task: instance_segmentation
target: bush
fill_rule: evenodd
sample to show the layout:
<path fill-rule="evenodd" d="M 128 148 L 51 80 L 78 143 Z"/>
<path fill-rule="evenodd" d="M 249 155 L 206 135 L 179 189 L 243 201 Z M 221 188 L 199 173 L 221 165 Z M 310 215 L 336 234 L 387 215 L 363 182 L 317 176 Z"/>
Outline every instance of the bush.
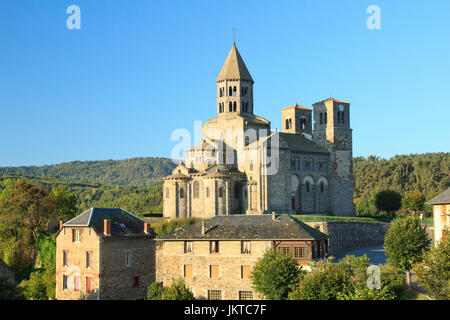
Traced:
<path fill-rule="evenodd" d="M 15 282 L 10 281 L 7 276 L 0 276 L 0 300 L 21 300 L 25 299 L 21 288 L 17 286 Z"/>
<path fill-rule="evenodd" d="M 448 229 L 444 229 L 444 236 L 438 243 L 436 247 L 432 247 L 430 251 L 425 254 L 423 261 L 413 265 L 413 269 L 416 275 L 417 281 L 418 283 L 437 299 L 450 300 L 450 239 L 450 233 Z"/>
<path fill-rule="evenodd" d="M 386 212 L 391 215 L 394 212 L 400 209 L 402 204 L 402 199 L 401 194 L 396 191 L 392 190 L 384 190 L 377 192 L 375 195 L 375 204 L 376 208 L 380 211 Z"/>
<path fill-rule="evenodd" d="M 265 253 L 262 258 L 259 259 L 253 268 L 251 274 L 252 283 L 255 291 L 263 295 L 268 299 L 273 300 L 279 300 L 286 299 L 289 293 L 296 285 L 301 274 L 301 268 L 290 256 L 285 256 L 280 252 L 269 249 Z"/>
<path fill-rule="evenodd" d="M 164 289 L 161 283 L 154 282 L 150 284 L 147 291 L 147 300 L 161 300 L 162 292 L 163 294 Z"/>
<path fill-rule="evenodd" d="M 154 282 L 149 285 L 147 293 L 147 300 L 194 300 L 194 296 L 191 290 L 185 286 L 184 280 L 180 278 L 172 283 L 171 286 L 165 288 L 159 283 Z"/>
<path fill-rule="evenodd" d="M 198 218 L 177 218 L 179 219 L 174 219 L 170 221 L 166 222 L 159 223 L 152 226 L 153 229 L 157 235 L 157 236 L 161 236 L 169 233 L 174 231 L 176 229 L 180 228 L 197 223 L 198 222 L 202 220 Z"/>

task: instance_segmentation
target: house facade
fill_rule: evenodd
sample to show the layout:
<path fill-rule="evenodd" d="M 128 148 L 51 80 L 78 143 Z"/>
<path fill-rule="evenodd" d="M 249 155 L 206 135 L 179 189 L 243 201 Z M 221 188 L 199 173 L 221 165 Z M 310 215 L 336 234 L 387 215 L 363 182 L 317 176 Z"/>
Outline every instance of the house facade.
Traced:
<path fill-rule="evenodd" d="M 60 222 L 60 229 L 56 238 L 56 299 L 64 300 L 81 299 L 145 299 L 148 285 L 155 280 L 155 270 L 156 266 L 154 233 L 149 224 L 137 217 L 119 208 L 92 208 L 87 211 L 65 223 Z"/>
<path fill-rule="evenodd" d="M 161 278 L 164 286 L 169 286 L 174 279 L 183 278 L 186 284 L 192 291 L 197 299 L 222 300 L 241 300 L 262 299 L 263 297 L 255 293 L 252 287 L 250 276 L 252 268 L 267 250 L 278 250 L 291 257 L 301 266 L 308 270 L 311 260 L 327 257 L 327 236 L 319 231 L 287 215 L 263 214 L 265 215 L 245 215 L 219 216 L 208 219 L 196 224 L 179 229 L 171 233 L 157 238 L 162 244 L 160 261 L 162 273 Z"/>
<path fill-rule="evenodd" d="M 450 229 L 450 188 L 435 197 L 426 202 L 428 204 L 433 206 L 434 235 L 435 244 L 441 240 L 444 235 L 443 231 L 445 227 L 446 228 Z"/>
<path fill-rule="evenodd" d="M 205 122 L 202 127 L 202 139 L 197 145 L 187 151 L 185 161 L 174 169 L 172 174 L 164 179 L 163 196 L 163 215 L 168 218 L 189 217 L 209 218 L 218 215 L 243 214 L 260 214 L 274 211 L 287 214 L 302 213 L 327 213 L 342 216 L 354 216 L 353 199 L 352 133 L 350 125 L 350 103 L 332 98 L 317 102 L 310 109 L 296 104 L 281 110 L 282 122 L 282 131 L 272 130 L 270 121 L 255 114 L 253 80 L 235 44 L 232 48 L 216 80 L 217 88 L 217 116 Z"/>

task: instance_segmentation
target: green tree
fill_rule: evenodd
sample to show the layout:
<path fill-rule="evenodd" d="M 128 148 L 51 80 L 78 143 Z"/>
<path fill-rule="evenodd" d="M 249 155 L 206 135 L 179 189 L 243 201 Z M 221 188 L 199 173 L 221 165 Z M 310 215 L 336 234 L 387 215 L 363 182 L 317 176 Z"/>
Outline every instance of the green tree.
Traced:
<path fill-rule="evenodd" d="M 18 287 L 15 283 L 9 280 L 8 277 L 4 276 L 0 276 L 0 300 L 24 300 L 25 298 L 22 292 L 22 289 Z"/>
<path fill-rule="evenodd" d="M 172 283 L 169 287 L 165 288 L 161 295 L 161 300 L 194 300 L 194 296 L 191 290 L 185 286 L 184 280 L 180 278 Z"/>
<path fill-rule="evenodd" d="M 395 267 L 406 271 L 407 277 L 407 284 L 411 286 L 411 278 L 410 274 L 413 263 L 421 261 L 425 250 L 429 248 L 430 242 L 425 227 L 421 226 L 420 222 L 411 216 L 397 218 L 391 222 L 390 227 L 385 236 L 384 242 L 384 246 L 389 263 Z"/>
<path fill-rule="evenodd" d="M 425 197 L 420 191 L 416 190 L 413 190 L 408 192 L 403 196 L 402 201 L 402 207 L 409 210 L 413 212 L 413 216 L 414 215 L 416 211 L 420 211 L 424 209 L 425 201 Z"/>
<path fill-rule="evenodd" d="M 41 186 L 32 185 L 20 180 L 15 181 L 7 179 L 4 183 L 4 189 L 0 194 L 0 241 L 11 246 L 1 245 L 2 255 L 6 257 L 5 262 L 17 272 L 30 265 L 34 262 L 36 252 L 35 247 L 40 232 L 45 229 L 47 223 L 56 217 L 56 203 L 51 199 L 49 190 Z"/>
<path fill-rule="evenodd" d="M 268 299 L 273 300 L 279 300 L 286 299 L 289 293 L 297 284 L 301 271 L 301 267 L 290 257 L 284 255 L 280 252 L 268 249 L 260 259 L 256 263 L 251 272 L 251 278 L 254 290 L 263 295 Z"/>
<path fill-rule="evenodd" d="M 386 213 L 391 214 L 401 208 L 401 204 L 402 198 L 400 193 L 396 191 L 392 190 L 384 190 L 377 192 L 375 195 L 375 205 L 378 210 L 381 211 L 388 212 Z"/>
<path fill-rule="evenodd" d="M 56 205 L 56 210 L 58 217 L 58 219 L 66 221 L 71 219 L 76 215 L 78 210 L 77 205 L 77 198 L 70 192 L 68 190 L 64 185 L 59 185 L 52 188 L 51 193 L 51 197 Z"/>
<path fill-rule="evenodd" d="M 29 280 L 23 280 L 18 287 L 22 288 L 26 299 L 31 300 L 47 300 L 47 287 L 45 282 L 46 278 L 43 271 L 36 271 L 31 273 Z"/>
<path fill-rule="evenodd" d="M 438 243 L 436 247 L 432 247 L 429 252 L 426 253 L 422 262 L 419 262 L 413 265 L 413 270 L 415 273 L 418 283 L 437 299 L 450 300 L 450 233 L 448 229 L 444 229 L 444 236 Z"/>

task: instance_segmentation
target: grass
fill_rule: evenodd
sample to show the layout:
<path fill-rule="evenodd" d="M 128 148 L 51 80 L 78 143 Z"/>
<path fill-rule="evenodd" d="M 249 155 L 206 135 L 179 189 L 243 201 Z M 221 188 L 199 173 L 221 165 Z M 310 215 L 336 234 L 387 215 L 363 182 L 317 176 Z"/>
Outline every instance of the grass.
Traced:
<path fill-rule="evenodd" d="M 425 295 L 421 294 L 414 290 L 409 288 L 408 288 L 406 289 L 405 289 L 401 295 L 400 294 L 399 300 L 430 300 L 430 298 Z"/>
<path fill-rule="evenodd" d="M 179 219 L 174 219 L 170 221 L 163 222 L 152 225 L 153 230 L 154 230 L 158 237 L 169 233 L 174 231 L 176 229 L 184 227 L 189 225 L 194 224 L 202 220 L 203 219 L 195 218 L 177 218 Z"/>

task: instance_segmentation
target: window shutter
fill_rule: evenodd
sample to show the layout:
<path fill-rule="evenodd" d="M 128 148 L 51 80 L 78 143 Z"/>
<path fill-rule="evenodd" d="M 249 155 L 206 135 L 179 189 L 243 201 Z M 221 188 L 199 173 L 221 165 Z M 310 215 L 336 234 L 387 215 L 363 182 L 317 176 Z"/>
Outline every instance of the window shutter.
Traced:
<path fill-rule="evenodd" d="M 244 279 L 248 279 L 250 278 L 251 268 L 250 266 L 246 265 L 242 266 L 241 267 L 241 278 Z"/>
<path fill-rule="evenodd" d="M 216 279 L 220 278 L 219 277 L 219 266 L 217 265 L 211 265 L 210 268 L 210 277 Z"/>

